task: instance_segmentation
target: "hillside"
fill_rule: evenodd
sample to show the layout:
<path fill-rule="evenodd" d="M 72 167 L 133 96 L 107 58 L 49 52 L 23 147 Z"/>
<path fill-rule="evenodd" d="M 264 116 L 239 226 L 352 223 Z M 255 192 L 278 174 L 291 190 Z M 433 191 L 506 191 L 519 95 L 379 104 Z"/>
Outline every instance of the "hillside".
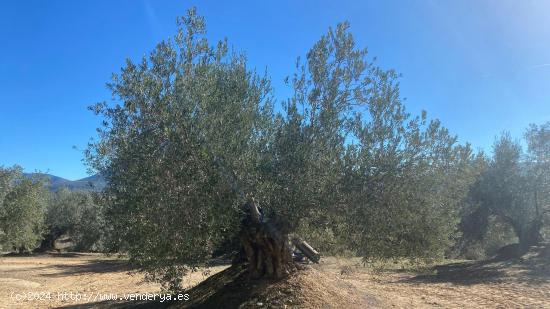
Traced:
<path fill-rule="evenodd" d="M 56 191 L 64 187 L 70 190 L 98 191 L 99 191 L 105 187 L 105 181 L 102 176 L 97 174 L 88 177 L 73 181 L 57 176 L 49 174 L 43 173 L 25 173 L 25 177 L 39 177 L 44 179 L 50 191 Z"/>

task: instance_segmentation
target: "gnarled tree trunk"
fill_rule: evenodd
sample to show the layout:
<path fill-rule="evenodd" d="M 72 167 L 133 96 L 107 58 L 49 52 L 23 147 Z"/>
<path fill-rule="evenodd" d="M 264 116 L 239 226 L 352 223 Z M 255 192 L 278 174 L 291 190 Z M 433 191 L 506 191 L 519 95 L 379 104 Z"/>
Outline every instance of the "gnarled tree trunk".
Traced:
<path fill-rule="evenodd" d="M 541 232 L 542 226 L 542 221 L 540 218 L 536 218 L 526 226 L 521 226 L 515 229 L 519 239 L 519 243 L 522 248 L 527 249 L 532 246 L 537 245 L 542 241 L 542 236 Z"/>
<path fill-rule="evenodd" d="M 288 243 L 288 238 L 278 233 L 273 227 L 266 223 L 242 230 L 240 237 L 248 263 L 249 273 L 252 278 L 258 278 L 262 277 L 273 278 L 282 278 L 291 272 L 294 268 L 291 249 Z"/>
<path fill-rule="evenodd" d="M 243 225 L 239 236 L 248 262 L 249 275 L 253 278 L 258 278 L 262 277 L 279 279 L 284 277 L 295 269 L 292 257 L 292 251 L 288 239 L 288 235 L 282 233 L 272 222 L 264 222 L 262 216 L 257 207 L 253 203 L 249 203 L 248 208 L 250 210 L 249 217 L 243 221 Z"/>

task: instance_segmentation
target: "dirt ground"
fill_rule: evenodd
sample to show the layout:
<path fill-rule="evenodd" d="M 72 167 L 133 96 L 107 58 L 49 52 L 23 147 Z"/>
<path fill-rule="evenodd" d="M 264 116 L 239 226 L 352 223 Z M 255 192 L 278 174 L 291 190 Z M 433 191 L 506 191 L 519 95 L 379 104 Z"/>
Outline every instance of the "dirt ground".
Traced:
<path fill-rule="evenodd" d="M 60 254 L 52 253 L 35 256 L 0 256 L 0 308 L 47 308 L 70 307 L 80 304 L 94 304 L 87 307 L 99 307 L 105 299 L 109 299 L 116 295 L 118 299 L 130 297 L 134 294 L 155 293 L 161 293 L 161 288 L 159 284 L 145 282 L 143 274 L 130 270 L 124 261 L 114 257 L 107 257 L 101 254 L 87 253 L 66 253 Z M 191 274 L 186 278 L 185 285 L 190 286 L 195 285 L 209 276 L 227 267 L 219 266 L 211 268 L 209 275 L 200 271 Z"/>
<path fill-rule="evenodd" d="M 421 272 L 394 268 L 376 269 L 363 267 L 359 260 L 327 257 L 321 263 L 311 267 L 320 278 L 331 278 L 331 283 L 340 295 L 353 295 L 361 298 L 357 307 L 394 308 L 420 308 L 433 307 L 456 308 L 550 308 L 550 260 L 545 260 L 471 262 L 449 263 L 432 268 L 425 269 Z M 160 293 L 160 285 L 144 282 L 142 274 L 131 271 L 122 260 L 98 254 L 66 253 L 23 257 L 19 256 L 0 256 L 0 308 L 40 308 L 73 307 L 93 308 L 113 304 L 102 300 L 99 295 L 115 295 L 125 297 L 132 294 Z M 227 267 L 215 266 L 207 274 L 201 271 L 191 274 L 184 282 L 189 288 Z M 130 305 L 139 303 L 125 300 L 123 304 Z M 269 303 L 261 303 L 262 307 L 269 307 Z M 329 289 L 326 298 L 332 295 Z"/>
<path fill-rule="evenodd" d="M 467 262 L 451 263 L 424 270 L 425 274 L 398 269 L 388 270 L 381 270 L 365 269 L 359 261 L 326 258 L 323 265 L 314 266 L 325 272 L 341 278 L 348 283 L 374 301 L 373 307 L 388 308 L 433 308 L 437 307 L 448 308 L 550 308 L 550 264 L 550 260 L 546 263 L 547 268 L 535 273 L 531 272 L 532 268 L 528 268 L 509 262 Z"/>

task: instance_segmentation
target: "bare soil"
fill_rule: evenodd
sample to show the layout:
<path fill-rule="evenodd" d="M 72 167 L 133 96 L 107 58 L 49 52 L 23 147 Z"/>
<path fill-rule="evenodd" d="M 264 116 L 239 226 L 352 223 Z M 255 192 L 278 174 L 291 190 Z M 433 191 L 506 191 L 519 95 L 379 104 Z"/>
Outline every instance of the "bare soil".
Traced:
<path fill-rule="evenodd" d="M 83 295 L 146 293 L 161 293 L 159 284 L 144 282 L 143 274 L 130 269 L 123 260 L 98 254 L 69 253 L 63 254 L 44 254 L 36 256 L 0 256 L 0 308 L 72 308 L 139 307 L 250 308 L 412 308 L 525 308 L 550 308 L 550 249 L 546 247 L 535 248 L 522 257 L 505 260 L 449 262 L 438 266 L 412 269 L 396 263 L 374 268 L 363 266 L 359 259 L 325 257 L 320 264 L 307 266 L 283 281 L 256 281 L 248 279 L 243 267 L 214 266 L 208 274 L 201 270 L 191 274 L 184 281 L 188 288 L 189 300 L 163 303 L 142 301 L 83 299 L 78 300 L 58 298 L 58 293 L 71 292 Z M 29 294 L 35 298 L 37 293 L 51 293 L 51 299 L 21 299 L 21 295 Z"/>
<path fill-rule="evenodd" d="M 365 296 L 375 300 L 374 307 L 387 308 L 433 308 L 437 307 L 448 308 L 550 308 L 550 260 L 545 260 L 545 265 L 540 268 L 531 265 L 527 266 L 520 261 L 465 261 L 441 265 L 423 270 L 424 274 L 407 270 L 393 269 L 382 269 L 376 270 L 363 268 L 359 260 L 354 261 L 330 258 L 317 267 L 325 272 L 341 278 L 355 289 L 363 292 Z"/>
<path fill-rule="evenodd" d="M 156 293 L 161 293 L 161 288 L 159 284 L 145 282 L 143 274 L 130 268 L 124 259 L 93 253 L 50 253 L 30 256 L 13 256 L 5 255 L 0 258 L 0 308 L 57 308 L 61 307 L 92 308 L 110 306 L 114 303 L 124 303 L 120 300 L 115 302 L 101 300 L 116 295 L 120 298 L 128 297 L 133 294 Z M 187 287 L 195 285 L 211 275 L 226 268 L 226 265 L 209 268 L 210 274 L 199 270 L 187 276 L 185 283 Z"/>

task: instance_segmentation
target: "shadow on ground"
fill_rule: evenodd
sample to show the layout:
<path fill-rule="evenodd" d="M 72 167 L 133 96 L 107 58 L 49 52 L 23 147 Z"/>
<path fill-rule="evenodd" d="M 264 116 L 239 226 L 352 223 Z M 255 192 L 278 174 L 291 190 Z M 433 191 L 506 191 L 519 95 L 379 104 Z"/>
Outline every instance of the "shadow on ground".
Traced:
<path fill-rule="evenodd" d="M 524 282 L 529 283 L 546 282 L 550 282 L 550 247 L 547 243 L 543 245 L 532 247 L 528 250 L 516 255 L 510 255 L 506 256 L 498 255 L 492 259 L 488 260 L 447 264 L 433 267 L 434 274 L 428 275 L 421 275 L 411 278 L 403 280 L 404 282 L 419 283 L 429 283 L 448 282 L 456 284 L 469 285 L 483 283 L 491 283 L 507 281 Z"/>
<path fill-rule="evenodd" d="M 72 305 L 60 307 L 57 308 L 74 309 L 86 309 L 97 308 L 120 309 L 130 309 L 128 308 L 137 309 L 149 309 L 147 308 L 156 309 L 160 309 L 169 308 L 174 303 L 164 303 L 149 301 L 135 302 L 137 301 L 127 302 L 102 301 L 102 302 L 89 303 L 85 304 L 77 305 Z"/>
<path fill-rule="evenodd" d="M 96 259 L 85 261 L 78 263 L 66 264 L 62 263 L 56 264 L 47 264 L 43 266 L 34 266 L 27 271 L 33 273 L 42 270 L 49 270 L 52 268 L 56 268 L 59 272 L 41 274 L 38 276 L 53 278 L 92 273 L 97 273 L 126 272 L 136 270 L 136 268 L 131 266 L 127 261 L 106 258 L 102 259 Z M 73 258 L 86 257 L 90 254 L 69 252 L 65 253 L 49 252 L 44 253 L 16 254 L 11 253 L 0 256 L 1 258 L 36 257 L 43 257 L 66 258 L 68 259 Z M 19 272 L 26 272 L 27 270 L 23 269 Z M 31 259 L 28 263 L 32 263 Z"/>
<path fill-rule="evenodd" d="M 110 308 L 114 309 L 131 308 L 150 308 L 154 309 L 167 308 L 236 308 L 253 298 L 255 294 L 263 292 L 262 286 L 266 286 L 267 283 L 260 280 L 253 282 L 255 289 L 249 288 L 250 280 L 247 278 L 245 270 L 242 266 L 234 266 L 225 270 L 210 277 L 196 286 L 185 292 L 190 296 L 190 301 L 173 301 L 169 302 L 151 301 L 106 301 L 61 307 L 62 308 L 78 309 L 91 308 Z"/>
<path fill-rule="evenodd" d="M 57 268 L 60 271 L 52 274 L 42 274 L 41 276 L 53 278 L 58 277 L 62 277 L 76 275 L 80 275 L 89 273 L 93 273 L 97 274 L 115 272 L 126 272 L 136 270 L 136 268 L 129 265 L 126 261 L 108 260 L 95 260 L 90 262 L 75 264 L 56 264 L 49 266 Z"/>

